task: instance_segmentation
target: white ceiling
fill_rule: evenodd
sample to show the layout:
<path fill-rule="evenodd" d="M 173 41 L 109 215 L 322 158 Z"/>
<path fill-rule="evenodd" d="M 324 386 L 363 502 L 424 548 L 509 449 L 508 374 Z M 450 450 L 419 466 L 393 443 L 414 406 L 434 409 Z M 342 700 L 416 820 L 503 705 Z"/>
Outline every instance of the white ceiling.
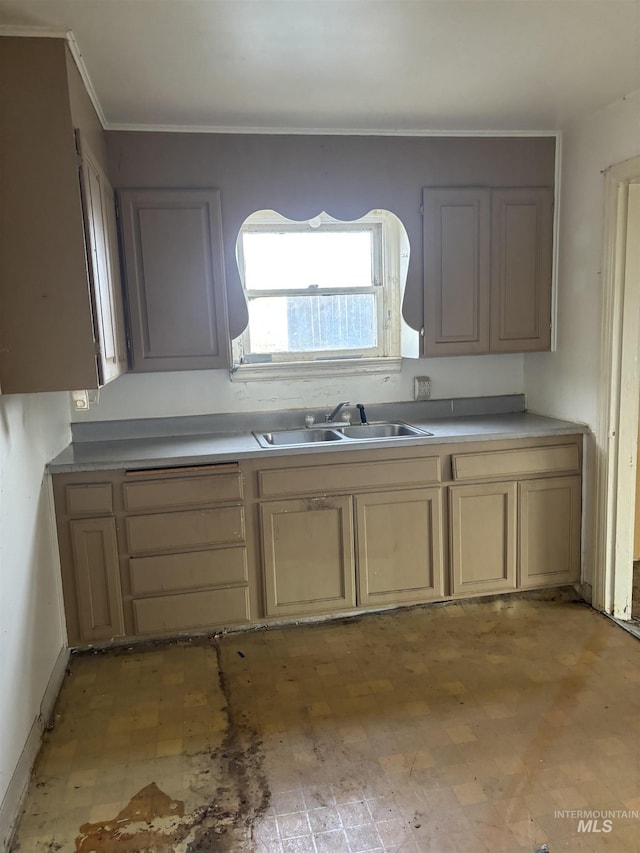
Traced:
<path fill-rule="evenodd" d="M 0 24 L 72 29 L 109 127 L 148 125 L 234 129 L 397 130 L 534 130 L 562 128 L 567 122 L 640 88 L 640 0 L 362 0 L 0 0 Z"/>

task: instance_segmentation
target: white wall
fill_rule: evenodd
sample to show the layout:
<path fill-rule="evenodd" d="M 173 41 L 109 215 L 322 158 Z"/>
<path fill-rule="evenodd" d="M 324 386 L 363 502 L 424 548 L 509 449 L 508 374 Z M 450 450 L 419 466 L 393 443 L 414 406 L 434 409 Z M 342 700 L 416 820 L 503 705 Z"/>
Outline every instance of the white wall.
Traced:
<path fill-rule="evenodd" d="M 120 419 L 324 407 L 332 408 L 338 401 L 347 399 L 367 404 L 413 400 L 414 376 L 427 375 L 432 379 L 432 398 L 464 397 L 523 393 L 523 355 L 498 355 L 439 359 L 403 360 L 402 372 L 369 376 L 346 376 L 342 378 L 302 379 L 250 382 L 231 381 L 226 370 L 159 374 L 126 374 L 101 390 L 99 404 L 85 413 L 73 413 L 76 421 Z"/>
<path fill-rule="evenodd" d="M 528 408 L 535 412 L 585 422 L 594 430 L 597 423 L 597 380 L 600 356 L 601 276 L 604 200 L 604 170 L 609 166 L 640 154 L 640 90 L 576 122 L 566 130 L 563 141 L 558 291 L 558 350 L 552 353 L 526 355 L 524 361 L 524 380 Z"/>
<path fill-rule="evenodd" d="M 68 394 L 39 394 L 33 395 L 0 397 L 0 805 L 3 800 L 35 720 L 55 664 L 65 644 L 61 598 L 60 574 L 49 482 L 43 466 L 70 441 Z"/>
<path fill-rule="evenodd" d="M 524 383 L 528 409 L 538 413 L 585 422 L 593 432 L 586 445 L 583 540 L 583 580 L 590 585 L 593 576 L 595 516 L 595 462 L 597 447 L 602 446 L 606 437 L 597 435 L 598 379 L 600 360 L 601 313 L 601 274 L 604 215 L 604 169 L 640 154 L 640 90 L 577 121 L 566 130 L 563 143 L 558 293 L 558 350 L 552 353 L 526 355 L 524 359 Z"/>

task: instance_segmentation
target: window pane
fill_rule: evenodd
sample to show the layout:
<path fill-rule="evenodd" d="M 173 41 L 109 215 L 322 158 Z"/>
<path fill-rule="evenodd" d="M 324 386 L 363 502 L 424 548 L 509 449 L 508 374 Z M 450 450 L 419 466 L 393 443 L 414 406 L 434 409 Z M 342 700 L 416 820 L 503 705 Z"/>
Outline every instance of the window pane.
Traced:
<path fill-rule="evenodd" d="M 316 286 L 323 288 L 355 288 L 372 286 L 372 233 L 369 229 L 358 231 L 265 232 L 248 231 L 243 234 L 243 247 L 245 270 L 245 286 L 246 290 L 305 289 Z"/>
<path fill-rule="evenodd" d="M 375 294 L 350 294 L 331 296 L 266 297 L 251 300 L 249 304 L 249 319 L 251 334 L 251 353 L 298 352 L 371 349 L 377 346 L 377 334 Z"/>

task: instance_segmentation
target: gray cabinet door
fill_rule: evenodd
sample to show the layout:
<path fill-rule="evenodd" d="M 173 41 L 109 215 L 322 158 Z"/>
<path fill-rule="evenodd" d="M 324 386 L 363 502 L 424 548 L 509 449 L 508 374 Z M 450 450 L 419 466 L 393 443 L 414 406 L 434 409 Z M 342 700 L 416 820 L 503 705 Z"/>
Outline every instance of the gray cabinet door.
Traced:
<path fill-rule="evenodd" d="M 228 334 L 219 191 L 214 189 L 139 189 L 119 191 L 131 349 L 132 371 L 140 372 L 186 370 L 228 367 L 230 363 L 230 343 Z"/>
<path fill-rule="evenodd" d="M 516 505 L 517 483 L 505 483 L 450 486 L 450 512 L 449 525 L 451 540 L 452 590 L 454 595 L 498 592 L 502 590 L 516 589 Z"/>
<path fill-rule="evenodd" d="M 356 496 L 357 549 L 358 563 L 358 604 L 367 606 L 421 601 L 444 597 L 442 533 L 441 488 L 433 488 L 374 493 Z"/>
<path fill-rule="evenodd" d="M 491 241 L 492 247 L 491 270 L 491 333 L 490 348 L 492 352 L 516 352 L 549 350 L 551 340 L 551 304 L 553 213 L 553 190 L 549 188 L 511 189 L 492 190 L 491 197 Z"/>
<path fill-rule="evenodd" d="M 519 487 L 519 545 L 520 587 L 525 588 L 551 586 L 579 581 L 580 573 L 581 477 L 564 478 L 549 478 L 520 482 Z"/>
<path fill-rule="evenodd" d="M 70 520 L 70 534 L 76 585 L 78 614 L 81 639 L 88 642 L 108 640 L 124 634 L 124 626 L 115 520 L 113 517 Z"/>
<path fill-rule="evenodd" d="M 423 192 L 424 264 L 424 303 L 425 309 L 423 347 L 423 355 L 436 356 L 485 353 L 489 350 L 490 274 L 490 190 L 481 188 L 428 188 Z"/>
<path fill-rule="evenodd" d="M 328 613 L 355 607 L 355 565 L 353 547 L 352 499 L 348 496 L 337 496 L 286 500 L 263 503 L 260 507 L 263 548 L 263 562 L 265 574 L 266 612 L 267 616 L 304 614 L 318 612 Z"/>

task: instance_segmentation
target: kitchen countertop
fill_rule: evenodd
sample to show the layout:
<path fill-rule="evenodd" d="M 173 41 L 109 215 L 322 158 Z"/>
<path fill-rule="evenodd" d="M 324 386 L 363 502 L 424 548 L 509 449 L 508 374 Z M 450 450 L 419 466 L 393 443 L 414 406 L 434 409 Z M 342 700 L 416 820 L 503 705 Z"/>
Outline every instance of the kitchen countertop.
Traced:
<path fill-rule="evenodd" d="M 74 441 L 48 465 L 50 473 L 58 473 L 118 469 L 136 469 L 207 464 L 270 457 L 350 452 L 366 450 L 483 440 L 520 439 L 583 433 L 589 431 L 585 425 L 523 412 L 450 417 L 426 417 L 421 413 L 410 418 L 404 412 L 397 419 L 433 434 L 408 438 L 356 441 L 339 441 L 292 447 L 286 446 L 263 448 L 244 423 L 238 430 L 192 434 L 180 433 L 180 418 L 175 419 L 174 434 L 139 437 L 117 437 L 100 440 Z M 276 428 L 255 414 L 255 431 L 268 431 Z"/>

